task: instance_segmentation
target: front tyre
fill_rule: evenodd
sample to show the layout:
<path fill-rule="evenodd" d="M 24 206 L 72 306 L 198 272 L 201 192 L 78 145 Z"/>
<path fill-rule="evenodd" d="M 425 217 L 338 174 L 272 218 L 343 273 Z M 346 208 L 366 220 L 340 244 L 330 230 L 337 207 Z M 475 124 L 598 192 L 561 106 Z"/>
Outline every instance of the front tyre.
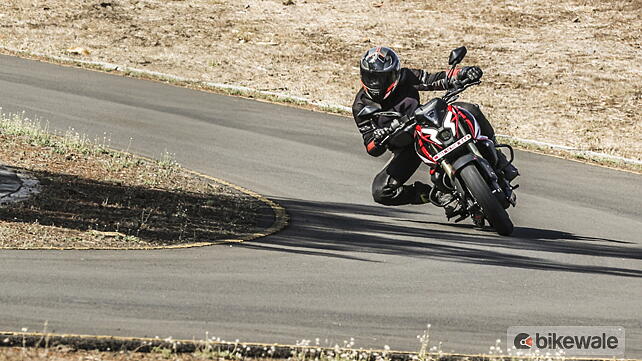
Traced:
<path fill-rule="evenodd" d="M 511 234 L 513 230 L 513 224 L 506 211 L 494 195 L 474 164 L 469 164 L 460 171 L 460 177 L 479 206 L 480 206 L 485 217 L 500 235 L 507 236 Z"/>

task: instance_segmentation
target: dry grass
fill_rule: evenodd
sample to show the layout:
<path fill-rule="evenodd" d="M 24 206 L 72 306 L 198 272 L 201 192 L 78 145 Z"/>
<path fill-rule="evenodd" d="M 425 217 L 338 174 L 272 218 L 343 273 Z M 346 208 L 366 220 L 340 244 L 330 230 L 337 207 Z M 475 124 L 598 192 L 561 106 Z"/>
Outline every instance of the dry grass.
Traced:
<path fill-rule="evenodd" d="M 46 349 L 5 348 L 0 350 L 0 361 L 34 361 L 39 360 L 62 361 L 98 361 L 103 360 L 107 361 L 142 360 L 156 361 L 157 360 L 168 360 L 165 356 L 159 353 L 155 354 L 116 353 L 103 353 L 96 351 L 81 351 Z M 187 360 L 184 357 L 179 360 Z"/>
<path fill-rule="evenodd" d="M 216 360 L 219 358 L 212 358 L 205 356 L 190 354 L 173 354 L 159 350 L 158 352 L 148 353 L 124 352 L 110 352 L 65 350 L 64 348 L 52 349 L 7 348 L 5 349 L 0 349 L 0 361 L 37 361 L 41 360 L 56 361 L 123 361 L 128 360 L 163 361 L 170 360 L 183 361 L 206 360 Z"/>
<path fill-rule="evenodd" d="M 486 361 L 564 361 L 563 353 L 557 352 L 541 354 L 537 351 L 524 353 L 513 346 L 504 349 L 500 338 L 483 353 L 474 355 L 443 353 L 441 341 L 434 346 L 430 336 L 431 325 L 429 323 L 423 333 L 416 336 L 420 346 L 417 352 L 401 352 L 392 350 L 385 344 L 382 349 L 365 349 L 355 347 L 354 337 L 340 344 L 331 344 L 318 338 L 314 340 L 306 339 L 297 340 L 296 345 L 260 344 L 249 344 L 238 341 L 227 342 L 217 337 L 211 337 L 206 333 L 204 340 L 175 340 L 170 337 L 166 339 L 138 339 L 61 335 L 54 335 L 45 333 L 17 334 L 10 334 L 0 340 L 0 361 L 52 359 L 57 360 L 120 360 L 129 359 L 152 360 L 166 359 L 181 360 L 206 360 L 265 361 L 283 360 L 292 361 L 465 361 L 469 360 Z"/>
<path fill-rule="evenodd" d="M 482 65 L 486 72 L 483 85 L 466 93 L 466 99 L 484 105 L 499 133 L 554 142 L 590 150 L 640 159 L 642 155 L 642 125 L 638 112 L 642 105 L 642 0 L 546 0 L 490 1 L 459 0 L 446 4 L 437 1 L 365 0 L 348 1 L 332 0 L 246 0 L 242 1 L 200 0 L 165 1 L 161 0 L 7 0 L 0 3 L 0 44 L 51 55 L 70 55 L 69 49 L 81 47 L 78 57 L 124 64 L 203 80 L 238 84 L 331 102 L 349 105 L 358 86 L 357 60 L 364 50 L 376 44 L 388 44 L 400 53 L 407 66 L 434 69 L 444 68 L 449 49 L 464 44 L 470 49 L 466 63 Z"/>
<path fill-rule="evenodd" d="M 17 116 L 0 118 L 0 161 L 28 173 L 40 181 L 41 193 L 24 202 L 0 206 L 0 247 L 21 248 L 141 248 L 157 246 L 175 245 L 233 237 L 256 231 L 256 220 L 262 204 L 255 198 L 207 180 L 196 177 L 184 170 L 166 155 L 158 161 L 148 160 L 129 154 L 110 150 L 103 145 L 106 140 L 90 141 L 72 132 L 63 136 L 53 136 L 45 132 L 35 124 Z"/>

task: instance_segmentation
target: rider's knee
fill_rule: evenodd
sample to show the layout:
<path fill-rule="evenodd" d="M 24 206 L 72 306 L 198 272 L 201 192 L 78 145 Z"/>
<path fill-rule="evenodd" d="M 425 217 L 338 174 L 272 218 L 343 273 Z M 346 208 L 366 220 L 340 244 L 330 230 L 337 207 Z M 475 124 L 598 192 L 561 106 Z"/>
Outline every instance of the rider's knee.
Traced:
<path fill-rule="evenodd" d="M 395 197 L 397 194 L 397 188 L 389 185 L 385 185 L 380 187 L 373 187 L 372 192 L 373 200 L 377 203 L 384 205 L 395 205 Z"/>
<path fill-rule="evenodd" d="M 477 104 L 465 102 L 457 102 L 453 104 L 455 105 L 465 109 L 466 110 L 471 113 L 472 113 L 473 116 L 477 117 L 483 114 L 479 105 Z"/>
<path fill-rule="evenodd" d="M 480 105 L 476 104 L 464 102 L 456 102 L 454 104 L 461 108 L 462 108 L 472 115 L 480 126 L 481 133 L 489 138 L 493 139 L 495 135 L 494 128 L 481 110 Z"/>
<path fill-rule="evenodd" d="M 383 188 L 379 188 L 377 189 L 373 189 L 372 193 L 373 199 L 375 202 L 383 205 L 387 205 L 387 203 L 389 203 L 391 197 L 390 196 Z"/>

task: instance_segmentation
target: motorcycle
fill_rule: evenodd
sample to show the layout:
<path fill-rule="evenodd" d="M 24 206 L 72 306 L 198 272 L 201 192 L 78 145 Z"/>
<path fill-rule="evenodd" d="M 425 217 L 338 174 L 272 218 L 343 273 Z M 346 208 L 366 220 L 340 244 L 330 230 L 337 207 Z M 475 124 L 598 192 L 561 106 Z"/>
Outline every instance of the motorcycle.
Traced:
<path fill-rule="evenodd" d="M 456 223 L 471 217 L 476 226 L 484 229 L 486 220 L 499 235 L 507 236 L 511 234 L 514 226 L 507 212 L 510 206 L 516 206 L 516 196 L 514 192 L 519 186 L 510 184 L 498 167 L 497 148 L 507 149 L 510 154 L 509 164 L 514 161 L 514 151 L 508 144 L 496 144 L 481 134 L 479 125 L 472 114 L 453 104 L 466 89 L 481 83 L 480 81 L 471 82 L 467 79 L 462 81 L 453 80 L 456 67 L 463 59 L 468 51 L 465 47 L 459 47 L 450 53 L 449 62 L 450 68 L 444 81 L 448 84 L 457 84 L 441 97 L 437 97 L 418 107 L 413 114 L 409 116 L 391 111 L 382 111 L 379 107 L 370 105 L 363 108 L 358 116 L 365 117 L 383 116 L 393 119 L 389 128 L 394 130 L 379 143 L 392 148 L 400 145 L 414 143 L 415 151 L 422 161 L 430 167 L 431 181 L 434 185 L 429 196 L 430 202 L 439 207 L 449 207 L 449 219 L 457 216 Z"/>

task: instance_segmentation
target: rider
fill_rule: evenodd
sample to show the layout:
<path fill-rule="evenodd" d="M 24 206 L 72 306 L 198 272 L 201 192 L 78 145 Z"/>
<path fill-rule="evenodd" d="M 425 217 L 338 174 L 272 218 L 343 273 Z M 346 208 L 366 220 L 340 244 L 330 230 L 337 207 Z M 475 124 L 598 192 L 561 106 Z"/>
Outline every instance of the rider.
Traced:
<path fill-rule="evenodd" d="M 420 98 L 418 91 L 445 90 L 455 85 L 448 83 L 446 71 L 431 73 L 418 69 L 401 68 L 399 57 L 392 49 L 380 46 L 369 49 L 360 60 L 360 68 L 362 89 L 357 93 L 352 109 L 356 124 L 362 135 L 367 152 L 376 158 L 386 152 L 386 147 L 379 142 L 394 130 L 390 126 L 393 119 L 382 117 L 376 119 L 359 117 L 359 113 L 366 105 L 379 105 L 383 111 L 395 111 L 405 115 L 411 115 L 419 105 Z M 415 151 L 412 142 L 404 147 L 397 148 L 389 147 L 394 156 L 375 177 L 372 186 L 373 197 L 376 202 L 386 205 L 421 204 L 429 202 L 430 186 L 418 181 L 411 185 L 404 185 L 419 166 L 421 162 Z M 463 102 L 452 103 L 469 112 L 477 121 L 481 129 L 481 133 L 496 143 L 494 130 L 477 105 Z M 483 73 L 479 66 L 456 68 L 451 82 L 465 80 L 478 81 Z M 518 170 L 508 161 L 501 151 L 496 151 L 499 158 L 498 167 L 509 182 L 519 175 Z"/>

